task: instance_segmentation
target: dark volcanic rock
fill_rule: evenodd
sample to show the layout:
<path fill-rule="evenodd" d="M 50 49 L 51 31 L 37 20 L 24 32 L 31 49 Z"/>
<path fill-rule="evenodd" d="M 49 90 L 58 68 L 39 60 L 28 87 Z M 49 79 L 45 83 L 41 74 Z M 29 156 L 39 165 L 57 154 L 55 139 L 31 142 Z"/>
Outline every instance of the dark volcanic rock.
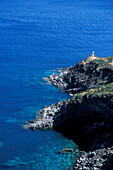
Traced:
<path fill-rule="evenodd" d="M 82 91 L 87 89 L 96 87 L 100 85 L 113 82 L 113 66 L 107 62 L 106 63 L 106 59 L 95 57 L 93 60 L 91 56 L 89 56 L 87 60 L 85 62 L 81 62 L 72 67 L 72 66 L 61 70 L 60 74 L 57 74 L 55 73 L 49 76 L 48 80 L 55 86 L 60 89 L 64 90 L 64 91 L 69 93 L 73 93 L 73 94 L 77 92 Z"/>
<path fill-rule="evenodd" d="M 88 150 L 89 149 L 93 150 L 95 148 L 100 148 L 107 147 L 112 144 L 113 134 L 112 136 L 113 128 L 113 122 L 112 124 L 113 118 L 113 83 L 110 84 L 101 86 L 99 88 L 91 89 L 87 91 L 76 94 L 70 99 L 63 101 L 57 103 L 43 109 L 40 114 L 41 114 L 42 118 L 39 120 L 34 120 L 34 122 L 28 122 L 28 123 L 27 127 L 33 129 L 38 128 L 43 129 L 54 128 L 54 129 L 63 133 L 67 136 L 72 138 L 77 143 L 78 143 L 80 148 Z"/>
<path fill-rule="evenodd" d="M 45 108 L 39 112 L 39 115 L 36 120 L 29 121 L 26 127 L 32 129 L 50 129 L 52 128 L 62 133 L 66 136 L 74 140 L 79 146 L 80 150 L 84 150 L 84 151 L 73 167 L 73 169 L 99 170 L 100 169 L 105 170 L 109 169 L 109 170 L 113 169 L 113 108 L 113 56 L 106 58 L 102 58 L 94 57 L 90 56 L 85 62 L 78 63 L 76 66 L 63 69 L 59 75 L 55 74 L 51 75 L 48 79 L 57 87 L 69 93 L 73 93 L 74 94 L 72 98 L 65 101 L 62 101 Z M 65 153 L 65 150 L 60 151 Z"/>

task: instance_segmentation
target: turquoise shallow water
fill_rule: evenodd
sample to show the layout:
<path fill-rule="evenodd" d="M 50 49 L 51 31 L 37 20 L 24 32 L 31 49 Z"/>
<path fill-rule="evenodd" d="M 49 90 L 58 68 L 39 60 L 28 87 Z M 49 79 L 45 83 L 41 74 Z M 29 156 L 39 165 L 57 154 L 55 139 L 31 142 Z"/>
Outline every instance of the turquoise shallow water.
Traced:
<path fill-rule="evenodd" d="M 59 154 L 58 152 L 63 148 L 71 147 L 72 148 L 76 150 L 77 146 L 73 143 L 73 141 L 66 139 L 60 134 L 53 131 L 45 132 L 47 131 L 40 131 L 40 130 L 36 132 L 28 131 L 21 129 L 19 126 L 15 125 L 11 125 L 8 129 L 7 133 L 13 133 L 8 138 L 7 135 L 4 135 L 5 139 L 7 139 L 7 144 L 5 141 L 4 145 L 4 147 L 0 148 L 5 158 L 1 158 L 1 160 L 5 162 L 2 164 L 1 168 L 6 169 L 55 169 L 62 168 L 68 169 L 67 167 L 71 166 L 72 164 L 72 160 L 75 160 L 75 154 Z M 4 148 L 7 150 L 7 154 L 5 151 L 4 153 Z M 5 129 L 4 124 L 3 127 Z"/>
<path fill-rule="evenodd" d="M 62 155 L 58 154 L 58 151 L 66 147 L 72 147 L 77 149 L 75 144 L 70 140 L 66 139 L 60 134 L 54 131 L 32 131 L 23 129 L 22 126 L 23 122 L 34 119 L 36 111 L 41 109 L 45 106 L 55 103 L 62 100 L 66 100 L 69 96 L 61 91 L 52 86 L 47 85 L 43 82 L 42 78 L 52 73 L 57 68 L 67 67 L 75 64 L 80 61 L 84 56 L 84 60 L 94 49 L 96 56 L 109 56 L 113 54 L 113 6 L 111 0 L 88 0 L 87 2 L 82 0 L 42 0 L 44 1 L 36 0 L 4 0 L 6 1 L 1 0 L 0 5 L 0 169 L 46 169 L 50 170 L 65 169 L 72 164 L 72 155 Z"/>

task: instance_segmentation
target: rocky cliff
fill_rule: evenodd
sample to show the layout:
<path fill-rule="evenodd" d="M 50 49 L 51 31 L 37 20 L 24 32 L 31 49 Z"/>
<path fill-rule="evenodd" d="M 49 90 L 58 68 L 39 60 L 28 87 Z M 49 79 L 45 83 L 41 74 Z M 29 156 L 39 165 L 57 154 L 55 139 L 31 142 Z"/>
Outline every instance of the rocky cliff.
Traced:
<path fill-rule="evenodd" d="M 55 86 L 60 89 L 64 90 L 66 92 L 71 93 L 75 93 L 81 91 L 83 91 L 87 89 L 96 87 L 100 85 L 113 82 L 113 61 L 112 63 L 113 56 L 104 58 L 92 57 L 92 55 L 90 55 L 86 60 L 85 62 L 83 61 L 79 63 L 72 67 L 65 68 L 61 70 L 60 74 L 57 74 L 55 73 L 49 76 L 48 80 Z"/>
<path fill-rule="evenodd" d="M 31 129 L 47 129 L 53 128 L 59 131 L 72 138 L 77 142 L 75 143 L 79 142 L 79 144 L 82 148 L 83 149 L 87 149 L 105 146 L 109 146 L 110 142 L 111 141 L 104 141 L 104 136 L 105 134 L 105 138 L 111 136 L 109 135 L 112 135 L 113 126 L 112 128 L 113 114 L 113 83 L 109 83 L 111 84 L 103 85 L 99 87 L 75 94 L 72 98 L 65 101 L 62 101 L 45 108 L 41 110 L 39 114 L 38 119 L 31 121 L 28 123 L 27 127 Z M 98 139 L 102 141 L 97 145 L 95 141 L 98 143 Z M 85 146 L 87 142 L 88 146 Z M 84 139 L 84 141 L 82 140 L 80 139 Z M 91 142 L 93 141 L 94 143 Z"/>
<path fill-rule="evenodd" d="M 69 93 L 73 94 L 72 98 L 65 101 L 62 101 L 47 107 L 40 111 L 38 116 L 36 120 L 30 121 L 26 126 L 27 128 L 34 129 L 48 129 L 53 128 L 58 131 L 62 133 L 75 141 L 76 144 L 78 144 L 80 149 L 86 151 L 91 151 L 91 153 L 84 152 L 84 155 L 82 155 L 79 161 L 73 168 L 77 169 L 83 168 L 83 163 L 86 168 L 89 168 L 89 164 L 86 163 L 92 160 L 91 159 L 95 158 L 95 161 L 98 157 L 101 161 L 103 158 L 103 162 L 101 162 L 101 166 L 99 167 L 100 162 L 97 161 L 97 165 L 96 168 L 101 169 L 107 166 L 107 162 L 113 159 L 113 153 L 112 149 L 113 143 L 113 87 L 113 56 L 105 58 L 101 58 L 95 57 L 94 58 L 90 55 L 84 63 L 83 61 L 72 67 L 66 68 L 61 71 L 59 75 L 55 74 L 51 75 L 48 79 L 52 84 L 61 89 Z M 91 157 L 87 156 L 92 153 L 94 151 L 94 155 Z M 108 148 L 110 154 L 107 154 L 106 148 Z M 106 154 L 105 160 L 103 157 L 103 154 Z M 94 169 L 93 164 L 90 168 Z M 97 150 L 95 153 L 95 148 Z M 82 163 L 82 159 L 84 160 Z"/>

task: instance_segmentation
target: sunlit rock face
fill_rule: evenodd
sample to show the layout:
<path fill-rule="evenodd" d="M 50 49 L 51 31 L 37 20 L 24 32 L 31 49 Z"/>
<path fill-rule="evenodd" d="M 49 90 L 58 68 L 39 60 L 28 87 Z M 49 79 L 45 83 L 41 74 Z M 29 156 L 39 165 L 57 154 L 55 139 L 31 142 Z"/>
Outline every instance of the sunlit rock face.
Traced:
<path fill-rule="evenodd" d="M 86 60 L 85 62 L 81 62 L 72 67 L 73 66 L 60 70 L 62 71 L 58 74 L 55 73 L 49 76 L 48 79 L 52 84 L 58 88 L 63 90 L 66 92 L 74 94 L 74 93 L 85 90 L 87 89 L 96 87 L 100 85 L 109 83 L 113 82 L 113 73 L 112 56 L 107 58 L 101 58 L 94 56 L 94 58 L 91 54 Z"/>

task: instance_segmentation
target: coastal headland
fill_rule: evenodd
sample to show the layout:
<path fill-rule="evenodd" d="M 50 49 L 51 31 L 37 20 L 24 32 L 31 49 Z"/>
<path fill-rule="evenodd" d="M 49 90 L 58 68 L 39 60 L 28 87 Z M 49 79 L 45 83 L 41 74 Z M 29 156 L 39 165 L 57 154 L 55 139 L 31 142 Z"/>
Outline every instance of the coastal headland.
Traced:
<path fill-rule="evenodd" d="M 103 58 L 97 57 L 92 54 L 85 60 L 87 61 L 82 61 L 74 66 L 62 69 L 59 74 L 55 73 L 49 76 L 46 80 L 51 83 L 58 88 L 71 95 L 71 99 L 64 101 L 59 102 L 50 106 L 46 107 L 39 112 L 35 120 L 29 121 L 25 127 L 33 130 L 36 129 L 54 129 L 62 133 L 67 137 L 74 140 L 75 143 L 78 144 L 79 148 L 82 152 L 78 160 L 75 162 L 73 167 L 69 167 L 72 169 L 77 169 L 96 170 L 100 169 L 105 170 L 109 169 L 110 170 L 113 168 L 113 56 Z"/>

